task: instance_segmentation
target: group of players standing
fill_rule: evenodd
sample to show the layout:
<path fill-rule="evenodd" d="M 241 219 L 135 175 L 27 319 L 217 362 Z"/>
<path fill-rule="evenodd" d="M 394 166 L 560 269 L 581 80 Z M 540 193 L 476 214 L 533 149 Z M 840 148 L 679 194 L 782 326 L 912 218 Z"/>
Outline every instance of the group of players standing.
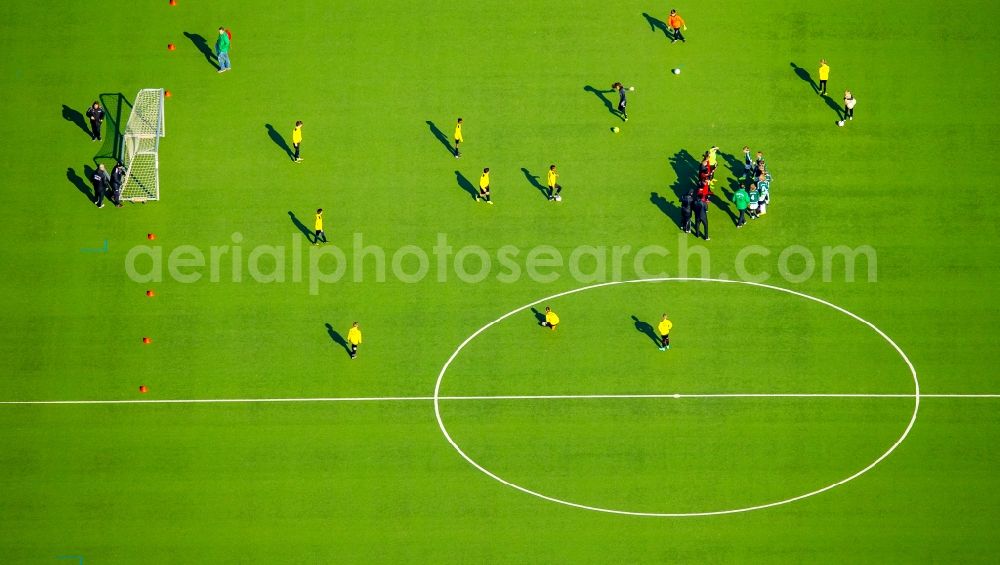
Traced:
<path fill-rule="evenodd" d="M 767 168 L 762 152 L 757 152 L 754 159 L 748 146 L 744 146 L 744 174 L 731 198 L 739 214 L 736 220 L 736 228 L 745 226 L 747 216 L 755 220 L 765 214 L 770 200 L 770 186 L 772 178 Z M 709 240 L 708 223 L 708 205 L 714 193 L 710 190 L 715 182 L 719 147 L 714 146 L 705 152 L 699 166 L 697 188 L 691 188 L 681 196 L 681 229 L 686 233 L 693 231 L 695 236 Z"/>
<path fill-rule="evenodd" d="M 99 208 L 103 208 L 105 195 L 108 195 L 116 207 L 122 207 L 121 200 L 121 195 L 126 169 L 119 160 L 109 174 L 104 164 L 99 164 L 97 169 L 90 173 L 90 179 L 94 192 L 92 202 Z M 102 128 L 105 115 L 105 111 L 96 99 L 87 110 L 85 115 L 89 121 L 91 140 L 97 142 L 102 141 Z"/>

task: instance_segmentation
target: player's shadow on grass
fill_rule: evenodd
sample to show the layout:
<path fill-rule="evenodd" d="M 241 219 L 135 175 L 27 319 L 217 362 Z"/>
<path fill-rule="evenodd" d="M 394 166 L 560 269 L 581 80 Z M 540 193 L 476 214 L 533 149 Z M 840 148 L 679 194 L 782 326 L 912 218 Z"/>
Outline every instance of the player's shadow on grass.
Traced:
<path fill-rule="evenodd" d="M 650 202 L 657 206 L 660 211 L 671 219 L 674 223 L 680 227 L 681 218 L 680 209 L 678 205 L 671 202 L 657 192 L 650 192 Z"/>
<path fill-rule="evenodd" d="M 83 114 L 67 105 L 63 104 L 62 109 L 62 117 L 66 120 L 71 122 L 78 126 L 89 137 L 91 136 L 91 132 L 87 122 Z"/>
<path fill-rule="evenodd" d="M 632 315 L 631 318 L 633 320 L 636 331 L 649 337 L 658 349 L 661 345 L 661 341 L 658 337 L 652 325 L 646 322 L 639 320 L 636 315 Z"/>
<path fill-rule="evenodd" d="M 536 323 L 539 325 L 543 325 L 546 319 L 545 314 L 534 307 L 532 307 L 531 310 L 535 318 Z"/>
<path fill-rule="evenodd" d="M 613 102 L 604 95 L 607 93 L 614 92 L 614 89 L 604 90 L 599 90 L 590 85 L 584 86 L 584 91 L 591 92 L 601 100 L 605 106 L 608 112 L 624 121 L 624 117 L 618 112 L 616 106 L 612 103 Z"/>
<path fill-rule="evenodd" d="M 720 151 L 716 154 L 722 158 L 726 165 L 735 177 L 740 178 L 741 175 L 745 176 L 745 163 L 734 155 Z"/>
<path fill-rule="evenodd" d="M 542 184 L 538 181 L 539 177 L 530 173 L 525 167 L 522 167 L 521 170 L 525 177 L 528 182 L 542 194 L 542 196 L 548 199 L 548 188 Z"/>
<path fill-rule="evenodd" d="M 676 181 L 670 186 L 678 199 L 690 189 L 696 187 L 696 184 L 699 167 L 699 161 L 694 158 L 686 149 L 682 149 L 669 158 L 669 162 L 674 170 Z"/>
<path fill-rule="evenodd" d="M 96 197 L 92 192 L 86 179 L 89 179 L 93 173 L 94 169 L 92 169 L 88 166 L 84 166 L 83 169 L 85 177 L 80 177 L 72 167 L 68 168 L 66 174 L 67 178 L 80 192 L 86 196 L 91 203 L 96 203 Z"/>
<path fill-rule="evenodd" d="M 270 123 L 264 125 L 269 137 L 279 148 L 283 150 L 289 159 L 293 159 L 293 152 L 283 137 Z"/>
<path fill-rule="evenodd" d="M 309 243 L 313 243 L 315 242 L 313 238 L 314 233 L 310 230 L 298 219 L 292 211 L 288 211 L 288 215 L 295 226 L 306 238 Z"/>
<path fill-rule="evenodd" d="M 651 29 L 651 31 L 656 32 L 657 30 L 661 30 L 666 38 L 670 38 L 667 27 L 666 23 L 656 18 L 649 15 L 649 14 L 645 12 L 641 15 L 645 18 Z"/>
<path fill-rule="evenodd" d="M 812 78 L 809 72 L 805 69 L 796 65 L 794 62 L 790 62 L 790 65 L 798 77 L 809 84 L 813 90 L 814 94 L 819 92 L 819 88 L 816 82 Z"/>
<path fill-rule="evenodd" d="M 460 187 L 470 194 L 473 199 L 477 199 L 479 195 L 478 192 L 472 184 L 461 172 L 456 170 L 455 173 L 457 182 Z"/>
<path fill-rule="evenodd" d="M 194 45 L 201 53 L 212 67 L 217 70 L 219 69 L 214 51 L 209 46 L 205 38 L 199 34 L 187 32 L 183 33 Z"/>
<path fill-rule="evenodd" d="M 714 202 L 717 206 L 728 214 L 733 224 L 736 225 L 738 221 L 738 215 L 734 210 L 735 205 L 731 206 L 728 204 L 733 202 L 733 196 L 740 185 L 739 181 L 735 178 L 726 178 L 729 184 L 728 188 L 720 184 L 719 189 L 724 198 L 720 198 L 718 194 L 711 196 L 710 201 Z"/>
<path fill-rule="evenodd" d="M 451 155 L 455 155 L 455 151 L 446 135 L 431 121 L 429 120 L 425 122 L 429 127 L 431 132 L 435 137 L 448 151 Z"/>
<path fill-rule="evenodd" d="M 838 121 L 843 119 L 841 106 L 837 103 L 834 99 L 827 95 L 823 95 L 822 97 L 827 104 L 835 113 Z"/>
<path fill-rule="evenodd" d="M 341 346 L 345 351 L 350 356 L 351 351 L 345 338 L 334 329 L 330 323 L 326 323 L 325 325 L 328 334 L 333 342 Z"/>

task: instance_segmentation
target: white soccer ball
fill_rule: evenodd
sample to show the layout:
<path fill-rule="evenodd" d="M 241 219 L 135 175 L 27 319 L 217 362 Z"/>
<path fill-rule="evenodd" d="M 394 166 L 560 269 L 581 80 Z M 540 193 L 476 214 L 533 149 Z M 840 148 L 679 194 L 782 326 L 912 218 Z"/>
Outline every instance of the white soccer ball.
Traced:
<path fill-rule="evenodd" d="M 630 86 L 629 89 L 629 91 L 635 91 L 635 87 L 634 86 Z"/>
<path fill-rule="evenodd" d="M 839 127 L 843 127 L 845 124 L 846 123 L 842 120 L 841 120 L 837 122 L 837 124 Z"/>
<path fill-rule="evenodd" d="M 561 195 L 557 195 L 554 197 L 555 201 L 560 202 L 562 200 Z"/>
<path fill-rule="evenodd" d="M 620 128 L 616 126 L 612 128 L 612 130 L 614 133 L 618 133 L 620 132 Z"/>
<path fill-rule="evenodd" d="M 679 68 L 676 68 L 672 70 L 672 72 L 673 74 L 678 75 L 682 72 L 681 71 Z"/>

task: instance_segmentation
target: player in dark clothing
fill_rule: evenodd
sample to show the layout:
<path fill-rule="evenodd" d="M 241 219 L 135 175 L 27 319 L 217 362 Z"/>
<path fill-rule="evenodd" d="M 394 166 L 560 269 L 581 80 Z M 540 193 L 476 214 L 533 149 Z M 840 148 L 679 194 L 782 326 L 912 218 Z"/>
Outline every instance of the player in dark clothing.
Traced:
<path fill-rule="evenodd" d="M 689 233 L 691 226 L 692 208 L 695 198 L 695 193 L 694 189 L 691 189 L 680 197 L 681 205 L 680 209 L 681 213 L 681 228 L 685 233 Z"/>
<path fill-rule="evenodd" d="M 758 151 L 756 157 L 754 171 L 752 178 L 755 179 L 766 172 L 766 164 L 762 152 Z"/>
<path fill-rule="evenodd" d="M 700 232 L 699 228 L 700 224 L 704 226 L 704 231 L 702 236 L 706 241 L 710 239 L 708 229 L 707 213 L 710 195 L 714 194 L 710 190 L 709 182 L 705 181 L 698 190 L 694 208 L 695 214 L 695 218 L 694 233 L 697 238 Z"/>
<path fill-rule="evenodd" d="M 695 237 L 701 237 L 699 227 L 704 219 L 706 231 L 707 233 L 707 223 L 706 204 L 699 199 L 696 198 L 693 203 L 694 224 L 693 231 Z"/>
<path fill-rule="evenodd" d="M 122 207 L 121 200 L 121 192 L 123 187 L 123 183 L 126 170 L 121 162 L 117 162 L 110 176 L 110 181 L 111 191 L 110 196 L 112 201 L 116 207 Z"/>
<path fill-rule="evenodd" d="M 628 119 L 626 109 L 627 104 L 626 95 L 628 88 L 624 87 L 621 82 L 615 82 L 612 86 L 613 90 L 618 91 L 620 98 L 618 106 L 618 110 L 621 116 L 626 123 Z"/>
<path fill-rule="evenodd" d="M 91 107 L 87 110 L 86 115 L 89 119 L 90 123 L 93 141 L 99 141 L 102 139 L 101 130 L 105 113 L 98 101 L 94 101 Z"/>
<path fill-rule="evenodd" d="M 751 179 L 755 168 L 754 163 L 750 150 L 748 146 L 744 146 L 743 150 L 744 156 L 744 175 L 747 181 Z"/>
<path fill-rule="evenodd" d="M 98 208 L 103 208 L 104 204 L 103 201 L 105 193 L 110 184 L 111 179 L 104 165 L 101 163 L 91 176 L 91 180 L 95 193 L 95 203 Z"/>

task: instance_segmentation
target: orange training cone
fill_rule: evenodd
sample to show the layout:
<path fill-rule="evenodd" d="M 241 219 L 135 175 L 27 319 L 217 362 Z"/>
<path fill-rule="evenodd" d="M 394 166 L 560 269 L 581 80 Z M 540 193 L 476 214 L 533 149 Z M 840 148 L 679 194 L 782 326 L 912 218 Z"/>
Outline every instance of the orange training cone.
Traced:
<path fill-rule="evenodd" d="M 175 45 L 171 43 L 169 43 L 167 47 L 168 50 L 170 51 L 174 51 L 175 49 Z"/>
<path fill-rule="evenodd" d="M 152 343 L 152 339 L 148 337 L 143 337 L 142 339 L 142 343 L 147 344 L 148 344 Z"/>
<path fill-rule="evenodd" d="M 143 385 L 140 385 L 139 388 L 139 392 L 142 393 L 147 393 L 148 391 L 148 390 L 147 386 Z"/>
<path fill-rule="evenodd" d="M 169 0 L 169 5 L 172 6 L 176 6 L 177 4 L 176 0 Z"/>
<path fill-rule="evenodd" d="M 148 297 L 154 297 L 155 295 L 154 291 L 151 289 L 149 290 L 147 290 L 145 294 Z"/>
<path fill-rule="evenodd" d="M 170 91 L 169 90 L 165 90 L 164 95 L 166 97 L 171 97 L 172 95 Z"/>
<path fill-rule="evenodd" d="M 153 233 L 148 233 L 147 235 L 147 239 L 151 240 L 155 240 L 156 239 L 156 235 Z"/>

